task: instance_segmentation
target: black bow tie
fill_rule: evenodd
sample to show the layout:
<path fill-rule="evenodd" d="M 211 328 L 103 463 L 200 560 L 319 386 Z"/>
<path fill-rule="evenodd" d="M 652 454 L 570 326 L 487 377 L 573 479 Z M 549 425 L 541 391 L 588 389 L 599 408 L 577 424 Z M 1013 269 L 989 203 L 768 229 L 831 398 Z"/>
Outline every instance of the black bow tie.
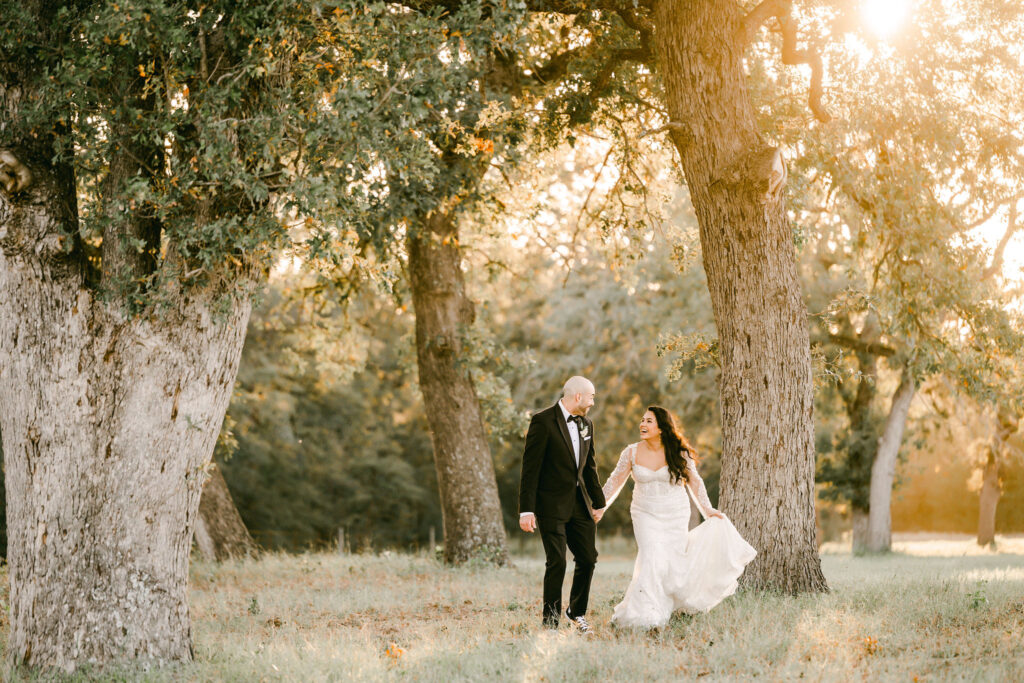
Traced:
<path fill-rule="evenodd" d="M 583 427 L 584 421 L 582 416 L 575 415 L 571 415 L 567 417 L 567 422 L 575 422 L 579 430 Z"/>

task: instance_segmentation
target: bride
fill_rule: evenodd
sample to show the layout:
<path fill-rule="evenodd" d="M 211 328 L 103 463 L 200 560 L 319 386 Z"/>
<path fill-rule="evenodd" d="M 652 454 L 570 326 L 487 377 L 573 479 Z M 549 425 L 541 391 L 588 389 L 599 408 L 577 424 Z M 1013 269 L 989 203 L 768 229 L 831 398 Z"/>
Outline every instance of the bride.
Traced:
<path fill-rule="evenodd" d="M 650 405 L 640 424 L 641 441 L 626 447 L 603 488 L 607 506 L 599 512 L 602 517 L 632 474 L 636 484 L 630 509 L 638 548 L 632 579 L 622 601 L 615 608 L 611 622 L 621 626 L 652 628 L 665 625 L 675 609 L 691 613 L 707 611 L 736 591 L 738 577 L 757 553 L 740 535 L 728 519 L 712 507 L 703 482 L 696 470 L 694 450 L 676 426 L 671 414 L 662 407 Z M 690 507 L 687 492 L 693 497 L 706 521 L 688 533 Z"/>

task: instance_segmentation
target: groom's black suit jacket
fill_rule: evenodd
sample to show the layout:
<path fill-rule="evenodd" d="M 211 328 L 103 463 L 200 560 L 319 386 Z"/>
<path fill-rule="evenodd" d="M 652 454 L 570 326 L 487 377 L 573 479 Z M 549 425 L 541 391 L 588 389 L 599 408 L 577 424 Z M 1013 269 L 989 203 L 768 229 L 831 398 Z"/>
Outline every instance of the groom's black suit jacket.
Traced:
<path fill-rule="evenodd" d="M 532 512 L 538 516 L 563 521 L 569 520 L 573 511 L 576 490 L 578 483 L 591 510 L 605 507 L 605 500 L 599 481 L 596 465 L 592 422 L 584 417 L 586 436 L 580 435 L 580 462 L 577 466 L 570 435 L 558 403 L 533 415 L 527 434 L 522 467 L 519 507 L 521 513 Z"/>

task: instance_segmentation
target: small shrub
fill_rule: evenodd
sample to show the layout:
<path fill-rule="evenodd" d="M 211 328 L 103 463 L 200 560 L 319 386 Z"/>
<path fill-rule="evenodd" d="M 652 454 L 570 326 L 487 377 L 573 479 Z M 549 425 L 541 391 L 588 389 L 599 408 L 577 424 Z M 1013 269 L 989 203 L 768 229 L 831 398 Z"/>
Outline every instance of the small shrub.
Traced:
<path fill-rule="evenodd" d="M 988 603 L 988 599 L 984 592 L 984 584 L 987 582 L 980 582 L 976 590 L 968 594 L 968 597 L 970 601 L 970 607 L 975 610 L 979 609 Z"/>
<path fill-rule="evenodd" d="M 248 610 L 249 614 L 254 616 L 261 613 L 261 608 L 257 599 L 256 596 L 252 596 L 250 602 L 248 606 Z"/>

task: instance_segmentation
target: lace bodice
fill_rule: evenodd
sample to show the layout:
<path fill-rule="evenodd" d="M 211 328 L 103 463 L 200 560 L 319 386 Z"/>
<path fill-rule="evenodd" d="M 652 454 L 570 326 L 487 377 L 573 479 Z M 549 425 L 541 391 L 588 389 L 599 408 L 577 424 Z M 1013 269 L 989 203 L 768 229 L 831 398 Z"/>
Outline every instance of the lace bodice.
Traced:
<path fill-rule="evenodd" d="M 651 493 L 657 496 L 657 491 L 670 487 L 683 486 L 685 482 L 672 484 L 669 470 L 667 465 L 655 470 L 646 467 L 635 462 L 636 451 L 638 444 L 634 443 L 626 447 L 621 453 L 617 464 L 602 488 L 606 501 L 606 510 L 620 493 L 631 474 L 639 487 L 652 489 Z M 704 483 L 696 469 L 693 459 L 683 456 L 686 462 L 689 487 L 706 518 L 712 512 L 717 512 L 712 506 Z"/>

